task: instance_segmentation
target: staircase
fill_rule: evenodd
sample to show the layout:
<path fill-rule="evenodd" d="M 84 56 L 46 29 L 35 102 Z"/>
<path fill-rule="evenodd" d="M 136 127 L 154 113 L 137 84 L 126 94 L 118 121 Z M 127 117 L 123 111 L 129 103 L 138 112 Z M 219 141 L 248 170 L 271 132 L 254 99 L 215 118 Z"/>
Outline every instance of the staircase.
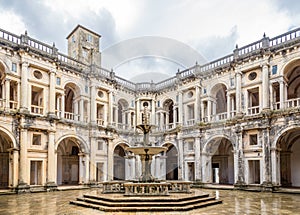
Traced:
<path fill-rule="evenodd" d="M 209 206 L 219 204 L 223 201 L 218 200 L 214 197 L 210 197 L 209 194 L 203 194 L 194 196 L 183 197 L 145 197 L 123 197 L 119 198 L 98 196 L 99 195 L 84 195 L 76 200 L 69 202 L 72 204 L 89 208 L 91 208 L 107 212 L 154 212 L 165 211 L 163 212 L 172 211 L 187 211 Z"/>

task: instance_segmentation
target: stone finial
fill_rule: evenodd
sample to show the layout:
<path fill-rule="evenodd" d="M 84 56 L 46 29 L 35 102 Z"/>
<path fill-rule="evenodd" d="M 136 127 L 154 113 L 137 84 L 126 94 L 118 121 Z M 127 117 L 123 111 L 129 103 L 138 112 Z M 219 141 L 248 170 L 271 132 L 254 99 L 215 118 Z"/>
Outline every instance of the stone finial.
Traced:
<path fill-rule="evenodd" d="M 265 32 L 264 31 L 263 38 L 267 37 L 266 36 Z"/>
<path fill-rule="evenodd" d="M 27 30 L 25 30 L 25 34 L 27 37 Z"/>
<path fill-rule="evenodd" d="M 238 49 L 238 44 L 236 44 L 235 48 Z"/>

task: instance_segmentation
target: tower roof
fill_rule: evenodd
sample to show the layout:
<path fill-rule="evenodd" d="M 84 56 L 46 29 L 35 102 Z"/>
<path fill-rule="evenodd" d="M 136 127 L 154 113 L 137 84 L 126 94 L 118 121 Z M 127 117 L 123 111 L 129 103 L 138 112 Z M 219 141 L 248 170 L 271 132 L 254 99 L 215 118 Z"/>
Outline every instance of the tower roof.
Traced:
<path fill-rule="evenodd" d="M 99 36 L 97 37 L 101 37 L 101 35 L 89 29 L 88 29 L 85 27 L 79 24 L 78 24 L 66 38 L 67 39 L 79 28 L 81 28 L 89 32 L 94 35 Z"/>

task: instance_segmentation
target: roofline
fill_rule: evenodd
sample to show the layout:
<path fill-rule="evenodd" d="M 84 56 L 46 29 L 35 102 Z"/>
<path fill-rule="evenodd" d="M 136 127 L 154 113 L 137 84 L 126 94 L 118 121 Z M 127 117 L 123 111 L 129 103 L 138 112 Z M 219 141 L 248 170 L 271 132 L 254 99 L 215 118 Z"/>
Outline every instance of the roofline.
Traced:
<path fill-rule="evenodd" d="M 88 29 L 85 27 L 79 24 L 71 31 L 71 33 L 65 38 L 68 39 L 79 27 L 95 35 L 99 37 L 101 37 L 101 35 L 89 29 Z"/>

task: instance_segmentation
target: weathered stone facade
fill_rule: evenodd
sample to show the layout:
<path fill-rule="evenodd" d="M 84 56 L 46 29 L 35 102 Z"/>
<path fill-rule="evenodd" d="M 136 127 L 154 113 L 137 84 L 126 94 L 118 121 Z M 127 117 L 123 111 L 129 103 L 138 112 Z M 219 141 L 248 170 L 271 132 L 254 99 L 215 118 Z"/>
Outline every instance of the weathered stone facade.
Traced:
<path fill-rule="evenodd" d="M 155 126 L 151 133 L 150 140 L 153 145 L 168 146 L 168 152 L 156 156 L 152 163 L 152 174 L 159 179 L 176 180 L 189 180 L 199 184 L 232 184 L 239 188 L 255 187 L 264 190 L 268 190 L 283 186 L 300 186 L 300 143 L 300 75 L 300 28 L 274 38 L 265 37 L 249 45 L 234 50 L 232 54 L 204 65 L 196 65 L 186 70 L 177 72 L 176 76 L 159 83 L 133 83 L 117 76 L 111 71 L 101 68 L 101 54 L 99 50 L 100 35 L 78 25 L 67 38 L 69 47 L 68 56 L 58 52 L 54 45 L 50 46 L 32 38 L 26 34 L 19 36 L 0 29 L 0 160 L 2 168 L 0 174 L 0 187 L 16 189 L 20 192 L 40 187 L 49 189 L 68 184 L 96 184 L 103 181 L 120 180 L 135 180 L 140 174 L 140 159 L 125 151 L 127 147 L 142 141 L 142 136 L 135 127 L 142 121 L 143 104 L 147 102 L 151 115 L 151 123 Z"/>

